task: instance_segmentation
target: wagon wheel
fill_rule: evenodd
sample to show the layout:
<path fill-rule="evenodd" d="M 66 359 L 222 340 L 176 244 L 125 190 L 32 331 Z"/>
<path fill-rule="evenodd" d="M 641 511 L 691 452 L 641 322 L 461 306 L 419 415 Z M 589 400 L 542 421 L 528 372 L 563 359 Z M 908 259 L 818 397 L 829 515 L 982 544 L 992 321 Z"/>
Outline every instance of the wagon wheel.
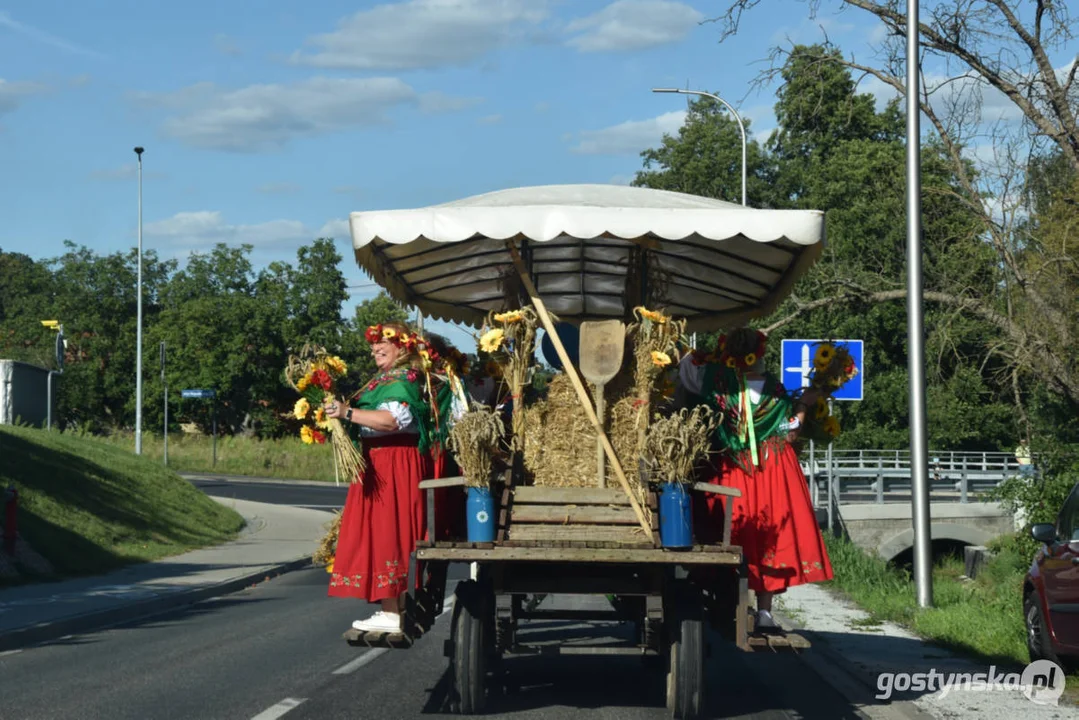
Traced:
<path fill-rule="evenodd" d="M 704 663 L 705 649 L 703 599 L 700 592 L 680 582 L 672 596 L 668 625 L 669 644 L 668 649 L 667 706 L 673 718 L 689 720 L 700 716 L 704 705 Z"/>
<path fill-rule="evenodd" d="M 487 677 L 491 635 L 491 606 L 487 602 L 478 582 L 470 580 L 461 582 L 457 588 L 451 629 L 453 649 L 452 660 L 452 674 L 453 680 L 451 708 L 456 714 L 469 715 L 482 712 L 486 704 Z"/>

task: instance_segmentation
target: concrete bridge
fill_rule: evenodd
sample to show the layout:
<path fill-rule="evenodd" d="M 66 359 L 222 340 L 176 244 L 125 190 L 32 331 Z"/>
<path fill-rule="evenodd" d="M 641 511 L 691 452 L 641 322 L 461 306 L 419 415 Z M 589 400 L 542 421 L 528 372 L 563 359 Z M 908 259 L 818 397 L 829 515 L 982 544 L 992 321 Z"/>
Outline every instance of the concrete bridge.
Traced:
<path fill-rule="evenodd" d="M 804 458 L 803 468 L 809 480 L 820 524 L 846 534 L 855 544 L 888 560 L 904 559 L 913 547 L 910 459 L 908 451 L 832 451 L 830 465 L 826 453 L 816 452 Z M 1016 529 L 1017 519 L 997 503 L 981 500 L 980 496 L 1006 479 L 1019 474 L 1020 468 L 1014 457 L 1005 453 L 948 452 L 929 454 L 931 536 L 935 552 L 985 544 L 993 539 Z"/>

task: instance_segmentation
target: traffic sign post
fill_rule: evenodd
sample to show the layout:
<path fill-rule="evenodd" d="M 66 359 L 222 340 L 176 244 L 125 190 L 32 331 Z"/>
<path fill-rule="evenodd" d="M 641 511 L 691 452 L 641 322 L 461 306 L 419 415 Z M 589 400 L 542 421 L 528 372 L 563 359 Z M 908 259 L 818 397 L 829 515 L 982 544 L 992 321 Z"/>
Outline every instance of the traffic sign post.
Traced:
<path fill-rule="evenodd" d="M 184 389 L 181 394 L 183 398 L 212 399 L 216 397 L 216 392 L 212 389 Z M 213 466 L 216 467 L 216 402 L 212 406 L 212 425 L 213 447 Z"/>
<path fill-rule="evenodd" d="M 858 372 L 854 377 L 830 396 L 828 402 L 830 415 L 832 411 L 832 400 L 847 401 L 860 401 L 864 399 L 864 342 L 860 340 L 784 339 L 781 344 L 781 377 L 784 387 L 791 389 L 803 389 L 809 386 L 811 374 L 814 368 L 813 360 L 820 345 L 826 343 L 846 349 Z M 832 444 L 830 441 L 826 450 L 827 474 L 827 508 L 828 528 L 832 530 L 834 522 L 834 482 Z M 815 493 L 816 487 L 814 460 L 814 449 L 811 442 L 811 451 L 810 460 Z"/>
<path fill-rule="evenodd" d="M 163 461 L 165 466 L 168 467 L 168 389 L 165 371 L 166 365 L 166 344 L 163 340 L 160 344 L 160 360 L 161 378 L 164 390 L 164 413 L 163 436 Z"/>

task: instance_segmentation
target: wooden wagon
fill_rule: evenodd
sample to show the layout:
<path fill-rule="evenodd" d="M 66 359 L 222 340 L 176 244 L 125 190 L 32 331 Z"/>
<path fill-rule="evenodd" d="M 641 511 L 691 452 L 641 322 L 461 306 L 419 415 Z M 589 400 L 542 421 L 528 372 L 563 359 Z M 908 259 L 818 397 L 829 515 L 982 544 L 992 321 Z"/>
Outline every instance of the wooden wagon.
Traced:
<path fill-rule="evenodd" d="M 822 212 L 761 210 L 679 193 L 608 185 L 566 185 L 505 190 L 423 209 L 352 213 L 350 220 L 357 261 L 391 296 L 431 317 L 480 327 L 489 312 L 511 308 L 506 279 L 515 276 L 520 301 L 534 306 L 576 386 L 582 383 L 552 328 L 550 312 L 566 323 L 629 318 L 633 308 L 661 306 L 685 320 L 687 332 L 706 332 L 739 324 L 772 311 L 821 253 L 825 237 Z M 721 541 L 675 550 L 660 546 L 655 493 L 647 492 L 643 503 L 628 490 L 625 472 L 640 473 L 639 468 L 622 468 L 611 450 L 607 453 L 622 487 L 542 487 L 525 485 L 520 469 L 506 471 L 493 483 L 499 525 L 494 543 L 470 543 L 465 539 L 422 542 L 414 555 L 425 573 L 421 589 L 407 596 L 404 633 L 345 633 L 346 640 L 356 646 L 407 648 L 428 632 L 444 609 L 447 571 L 450 563 L 471 563 L 472 578 L 458 584 L 452 608 L 451 637 L 445 649 L 452 668 L 454 710 L 465 715 L 483 709 L 490 675 L 506 655 L 536 653 L 658 656 L 667 674 L 667 704 L 674 718 L 696 717 L 703 709 L 707 624 L 743 651 L 797 650 L 809 646 L 801 636 L 779 632 L 763 634 L 754 629 L 742 549 L 730 544 L 730 502 Z M 635 639 L 623 644 L 529 645 L 518 637 L 519 622 L 538 618 L 577 621 L 623 620 L 635 624 Z M 613 596 L 609 610 L 539 609 L 526 599 L 549 594 Z M 420 487 L 432 489 L 463 483 L 460 477 L 424 481 Z M 696 492 L 733 492 L 713 485 L 696 484 Z M 582 404 L 593 422 L 597 416 L 582 395 Z"/>

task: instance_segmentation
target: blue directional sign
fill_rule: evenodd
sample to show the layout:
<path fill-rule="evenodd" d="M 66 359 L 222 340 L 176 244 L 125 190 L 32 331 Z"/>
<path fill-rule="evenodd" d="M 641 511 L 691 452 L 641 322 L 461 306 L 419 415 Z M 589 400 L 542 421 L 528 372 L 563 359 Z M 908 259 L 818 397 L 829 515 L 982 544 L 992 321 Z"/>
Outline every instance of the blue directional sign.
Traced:
<path fill-rule="evenodd" d="M 182 392 L 182 398 L 199 398 L 206 399 L 215 397 L 215 390 L 211 389 L 184 389 Z"/>
<path fill-rule="evenodd" d="M 818 345 L 827 341 L 819 339 L 783 339 L 781 347 L 782 381 L 785 387 L 791 390 L 808 387 L 810 374 L 813 369 L 813 361 Z M 857 375 L 831 396 L 836 401 L 863 401 L 865 372 L 862 340 L 832 340 L 833 345 L 846 347 L 858 371 Z"/>

